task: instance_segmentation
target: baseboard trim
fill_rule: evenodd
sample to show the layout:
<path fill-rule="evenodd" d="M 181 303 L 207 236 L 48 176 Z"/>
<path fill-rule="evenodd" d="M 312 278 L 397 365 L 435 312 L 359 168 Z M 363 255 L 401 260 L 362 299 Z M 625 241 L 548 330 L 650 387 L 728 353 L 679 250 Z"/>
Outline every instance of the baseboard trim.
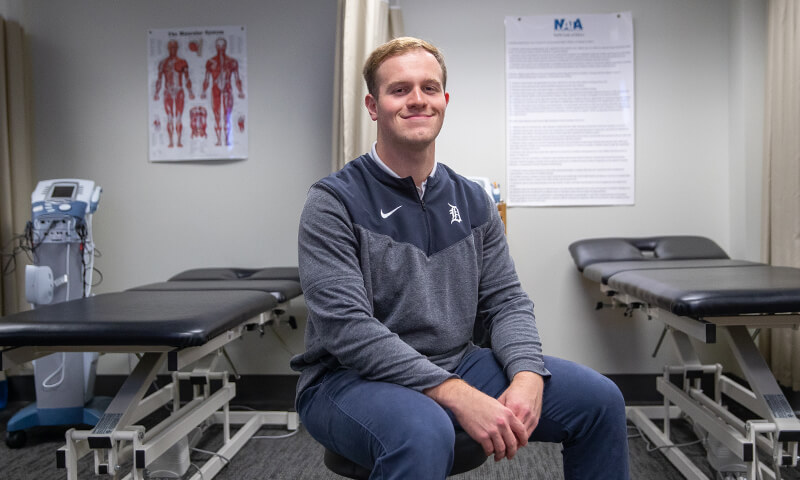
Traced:
<path fill-rule="evenodd" d="M 297 379 L 297 375 L 244 375 L 235 381 L 237 393 L 233 404 L 254 408 L 272 410 L 285 410 L 293 408 Z M 655 388 L 657 374 L 612 374 L 607 376 L 621 389 L 627 405 L 658 404 L 663 400 Z M 8 376 L 9 401 L 31 402 L 35 400 L 34 375 Z M 95 382 L 95 394 L 99 396 L 113 396 L 119 389 L 126 377 L 125 375 L 98 375 Z M 159 375 L 156 381 L 158 385 L 167 384 L 172 378 L 168 375 Z M 181 395 L 188 398 L 188 390 Z"/>
<path fill-rule="evenodd" d="M 656 379 L 662 374 L 610 374 L 606 376 L 616 384 L 622 393 L 625 400 L 626 405 L 640 405 L 659 404 L 663 402 L 663 398 L 660 393 L 656 390 Z"/>

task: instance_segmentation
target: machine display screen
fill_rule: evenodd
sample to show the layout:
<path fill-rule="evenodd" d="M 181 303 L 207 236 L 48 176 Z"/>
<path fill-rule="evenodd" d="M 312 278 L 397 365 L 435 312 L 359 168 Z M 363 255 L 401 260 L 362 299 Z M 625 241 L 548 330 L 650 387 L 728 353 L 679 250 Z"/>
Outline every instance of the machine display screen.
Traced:
<path fill-rule="evenodd" d="M 72 198 L 76 186 L 68 185 L 58 185 L 54 186 L 50 195 L 50 198 Z"/>

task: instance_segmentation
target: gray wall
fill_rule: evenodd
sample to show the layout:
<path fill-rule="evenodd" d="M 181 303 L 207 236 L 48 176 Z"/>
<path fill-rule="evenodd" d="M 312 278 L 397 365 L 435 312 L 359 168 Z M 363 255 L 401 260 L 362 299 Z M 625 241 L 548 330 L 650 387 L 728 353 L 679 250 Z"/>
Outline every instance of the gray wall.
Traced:
<path fill-rule="evenodd" d="M 88 1 L 4 0 L 0 11 L 22 23 L 31 38 L 34 69 L 36 168 L 37 178 L 80 177 L 95 179 L 105 190 L 95 221 L 95 239 L 104 256 L 95 263 L 105 276 L 97 294 L 161 280 L 180 270 L 205 265 L 262 266 L 296 264 L 296 230 L 307 186 L 329 171 L 332 77 L 336 11 L 335 0 L 139 1 Z M 433 41 L 444 50 L 448 63 L 451 100 L 438 146 L 439 159 L 463 173 L 505 181 L 504 16 L 632 12 L 634 18 L 636 105 L 636 205 L 628 207 L 516 208 L 508 211 L 508 238 L 523 285 L 533 298 L 546 352 L 579 361 L 606 373 L 653 373 L 672 356 L 666 349 L 656 360 L 648 358 L 661 327 L 657 322 L 635 322 L 615 312 L 595 312 L 596 287 L 581 280 L 568 257 L 567 244 L 583 237 L 628 235 L 697 234 L 712 237 L 735 257 L 759 260 L 761 142 L 766 1 L 758 0 L 590 0 L 541 1 L 505 0 L 482 2 L 401 0 L 407 33 Z M 147 101 L 146 36 L 148 28 L 241 24 L 247 26 L 250 128 L 249 160 L 206 164 L 155 164 L 147 162 Z M 302 333 L 280 328 L 276 335 L 252 336 L 232 348 L 241 373 L 288 373 L 289 351 L 302 351 Z M 127 370 L 129 359 L 121 355 L 103 357 L 100 373 Z M 303 318 L 302 301 L 293 310 Z"/>
<path fill-rule="evenodd" d="M 630 207 L 511 208 L 508 212 L 508 238 L 523 285 L 535 301 L 538 322 L 546 352 L 588 364 L 605 373 L 659 372 L 664 361 L 672 358 L 670 348 L 664 348 L 657 359 L 649 358 L 662 326 L 657 322 L 633 321 L 616 312 L 592 310 L 600 298 L 596 285 L 581 281 L 566 250 L 569 243 L 584 237 L 674 234 L 699 234 L 714 239 L 735 257 L 759 260 L 760 180 L 766 1 L 735 1 L 654 0 L 548 1 L 503 0 L 472 5 L 467 12 L 458 0 L 402 0 L 407 34 L 426 37 L 443 49 L 448 62 L 448 89 L 451 94 L 446 123 L 437 148 L 438 157 L 462 173 L 505 179 L 505 143 L 504 16 L 597 13 L 632 11 L 635 37 L 636 203 Z M 715 347 L 709 355 L 725 355 L 724 347 Z"/>

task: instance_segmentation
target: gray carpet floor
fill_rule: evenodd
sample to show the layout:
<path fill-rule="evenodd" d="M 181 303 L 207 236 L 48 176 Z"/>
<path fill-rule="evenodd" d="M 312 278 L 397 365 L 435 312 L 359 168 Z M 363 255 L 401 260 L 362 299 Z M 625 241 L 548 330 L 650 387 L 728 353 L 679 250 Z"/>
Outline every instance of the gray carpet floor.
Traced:
<path fill-rule="evenodd" d="M 338 479 L 342 478 L 327 471 L 322 462 L 323 450 L 301 426 L 297 434 L 284 438 L 252 438 L 215 478 L 221 480 L 279 479 L 293 480 L 308 479 Z M 64 444 L 65 427 L 38 427 L 27 431 L 26 447 L 10 450 L 3 441 L 0 445 L 0 478 L 9 480 L 66 478 L 66 471 L 55 467 L 55 451 Z M 563 479 L 560 444 L 531 444 L 520 451 L 514 460 L 495 462 L 491 459 L 478 469 L 453 477 L 458 480 L 537 479 Z M 629 442 L 631 479 L 647 479 L 680 480 L 682 476 L 659 451 L 649 451 L 644 441 L 631 425 Z M 201 450 L 216 450 L 221 443 L 221 426 L 211 426 L 202 436 L 195 448 Z M 673 423 L 674 441 L 688 442 L 696 439 L 686 421 L 676 419 Z M 705 451 L 700 444 L 683 447 L 684 452 L 699 463 L 709 477 L 715 478 L 704 459 Z M 110 477 L 94 475 L 91 456 L 87 456 L 79 462 L 79 478 L 99 480 Z M 0 411 L 0 431 L 5 439 L 5 425 L 10 416 L 24 405 L 11 405 Z M 192 464 L 202 464 L 210 455 L 196 450 L 191 453 Z M 263 428 L 257 436 L 271 436 L 286 434 L 284 430 Z M 783 472 L 786 478 L 800 478 L 797 470 Z M 195 469 L 191 466 L 183 478 L 190 478 Z M 160 478 L 155 474 L 149 478 Z"/>
<path fill-rule="evenodd" d="M 323 450 L 301 426 L 297 434 L 286 438 L 270 439 L 251 439 L 245 446 L 215 478 L 222 480 L 276 479 L 337 479 L 341 478 L 327 471 L 322 462 Z M 38 427 L 27 431 L 27 442 L 24 448 L 11 450 L 2 442 L 0 446 L 0 478 L 12 480 L 66 478 L 66 471 L 55 467 L 55 451 L 64 444 L 65 427 Z M 531 444 L 519 452 L 513 461 L 495 462 L 490 459 L 480 468 L 451 478 L 462 480 L 505 479 L 563 479 L 560 444 Z M 632 479 L 652 479 L 677 480 L 683 478 L 660 452 L 648 452 L 643 439 L 635 437 L 636 431 L 630 427 L 629 447 Z M 196 448 L 202 450 L 215 450 L 222 443 L 220 426 L 213 426 L 205 432 Z M 99 479 L 109 478 L 94 475 L 90 455 L 80 461 L 80 478 Z M 10 405 L 0 412 L 0 430 L 5 439 L 5 425 L 10 416 L 24 405 Z M 194 450 L 191 455 L 192 463 L 201 464 L 209 455 Z M 701 446 L 692 446 L 684 451 L 702 459 L 704 454 Z M 281 435 L 286 431 L 265 428 L 258 432 L 259 436 Z M 676 428 L 676 435 L 690 437 L 687 429 Z M 195 471 L 191 466 L 184 478 L 189 478 Z"/>

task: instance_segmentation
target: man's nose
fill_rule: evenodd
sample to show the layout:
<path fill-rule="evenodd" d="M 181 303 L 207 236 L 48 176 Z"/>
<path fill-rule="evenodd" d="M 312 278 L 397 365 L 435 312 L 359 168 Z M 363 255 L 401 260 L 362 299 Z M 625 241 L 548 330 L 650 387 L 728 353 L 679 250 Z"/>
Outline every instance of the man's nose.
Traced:
<path fill-rule="evenodd" d="M 408 101 L 410 105 L 424 105 L 425 101 L 425 98 L 423 93 L 419 87 L 415 87 L 411 92 L 408 97 Z"/>

